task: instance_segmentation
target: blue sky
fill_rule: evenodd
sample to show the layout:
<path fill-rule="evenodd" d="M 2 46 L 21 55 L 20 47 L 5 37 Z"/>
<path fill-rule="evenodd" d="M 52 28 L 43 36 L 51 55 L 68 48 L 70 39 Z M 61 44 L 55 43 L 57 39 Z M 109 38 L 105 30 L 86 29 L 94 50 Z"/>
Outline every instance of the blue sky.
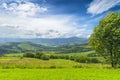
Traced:
<path fill-rule="evenodd" d="M 101 19 L 105 17 L 109 12 L 114 11 L 120 11 L 120 0 L 76 0 L 0 0 L 0 35 L 1 33 L 0 38 L 60 38 L 77 37 L 88 38 L 93 31 L 94 27 L 97 26 L 100 20 Z"/>

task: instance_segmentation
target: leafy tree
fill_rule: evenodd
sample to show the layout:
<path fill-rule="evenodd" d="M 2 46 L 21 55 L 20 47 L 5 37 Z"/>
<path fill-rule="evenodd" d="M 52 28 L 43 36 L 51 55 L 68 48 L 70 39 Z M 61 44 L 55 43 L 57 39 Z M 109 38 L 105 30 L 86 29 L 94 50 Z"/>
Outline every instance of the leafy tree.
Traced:
<path fill-rule="evenodd" d="M 96 28 L 95 26 L 94 32 L 90 37 L 89 41 L 89 45 L 94 49 L 95 49 L 96 52 L 103 56 L 110 61 L 112 67 L 116 67 L 120 60 L 120 12 L 115 12 L 117 13 L 112 12 L 108 14 L 105 18 L 100 21 L 98 26 Z"/>

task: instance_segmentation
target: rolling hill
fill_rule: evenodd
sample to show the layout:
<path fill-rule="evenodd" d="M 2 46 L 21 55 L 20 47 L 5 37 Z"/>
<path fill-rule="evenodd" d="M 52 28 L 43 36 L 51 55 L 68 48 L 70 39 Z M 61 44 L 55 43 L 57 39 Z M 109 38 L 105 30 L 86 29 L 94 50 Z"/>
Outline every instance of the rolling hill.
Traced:
<path fill-rule="evenodd" d="M 9 43 L 0 44 L 0 54 L 10 53 L 14 53 L 29 52 L 38 52 L 40 51 L 44 52 L 42 51 L 52 52 L 50 51 L 57 53 L 67 53 L 78 52 L 88 51 L 92 50 L 89 48 L 87 43 L 77 43 L 65 44 L 53 46 L 54 45 L 49 46 L 51 45 L 46 45 L 30 42 L 7 42 Z"/>

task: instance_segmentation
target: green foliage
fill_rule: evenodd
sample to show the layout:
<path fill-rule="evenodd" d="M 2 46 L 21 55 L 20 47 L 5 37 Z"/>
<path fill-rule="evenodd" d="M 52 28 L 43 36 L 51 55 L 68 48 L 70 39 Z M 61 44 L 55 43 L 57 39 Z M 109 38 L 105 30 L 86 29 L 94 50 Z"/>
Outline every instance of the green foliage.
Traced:
<path fill-rule="evenodd" d="M 49 60 L 50 59 L 48 55 L 42 55 L 41 58 L 43 60 Z"/>
<path fill-rule="evenodd" d="M 24 57 L 34 58 L 34 54 L 29 52 L 30 53 L 24 53 L 23 56 Z"/>
<path fill-rule="evenodd" d="M 96 28 L 95 26 L 94 32 L 91 36 L 89 40 L 89 45 L 94 49 L 95 49 L 96 52 L 108 59 L 109 59 L 112 66 L 112 67 L 116 67 L 116 66 L 119 62 L 120 56 L 119 52 L 120 54 L 120 12 L 115 13 L 113 12 L 109 14 L 108 13 L 107 17 L 106 17 L 100 21 L 98 26 Z"/>
<path fill-rule="evenodd" d="M 52 54 L 48 55 L 44 53 L 38 52 L 36 53 L 27 53 L 23 54 L 23 57 L 34 58 L 45 60 L 54 59 L 61 59 L 70 60 L 81 63 L 101 63 L 101 61 L 99 59 L 95 58 L 91 58 L 87 56 L 80 56 L 82 55 L 78 56 L 72 55 L 58 54 L 54 55 L 56 54 Z"/>
<path fill-rule="evenodd" d="M 58 55 L 59 54 L 55 55 L 51 55 L 50 56 L 49 55 L 50 59 L 69 59 L 69 56 L 67 55 L 62 55 L 64 54 Z"/>
<path fill-rule="evenodd" d="M 90 61 L 92 63 L 101 63 L 101 61 L 97 58 L 91 58 Z"/>
<path fill-rule="evenodd" d="M 38 53 L 25 53 L 24 52 L 23 57 L 34 58 L 45 60 L 49 60 L 49 56 L 44 54 L 40 52 L 36 52 Z"/>
<path fill-rule="evenodd" d="M 74 58 L 74 61 L 82 63 L 101 63 L 101 61 L 97 58 L 93 58 L 81 56 L 82 57 L 78 57 Z"/>
<path fill-rule="evenodd" d="M 90 59 L 86 57 L 76 57 L 75 60 L 76 62 L 85 63 L 89 63 L 90 61 Z"/>
<path fill-rule="evenodd" d="M 40 57 L 44 54 L 40 52 L 38 52 L 34 54 L 34 57 L 40 59 L 42 58 Z"/>

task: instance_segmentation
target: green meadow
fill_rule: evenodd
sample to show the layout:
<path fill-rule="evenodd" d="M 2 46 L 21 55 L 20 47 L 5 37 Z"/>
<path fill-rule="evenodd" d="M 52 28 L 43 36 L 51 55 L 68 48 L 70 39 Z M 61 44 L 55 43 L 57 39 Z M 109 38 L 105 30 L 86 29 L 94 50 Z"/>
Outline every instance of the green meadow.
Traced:
<path fill-rule="evenodd" d="M 120 0 L 0 0 L 0 80 L 120 80 Z"/>
<path fill-rule="evenodd" d="M 120 80 L 120 70 L 118 69 L 106 69 L 90 68 L 80 68 L 76 69 L 70 68 L 72 69 L 0 69 L 0 80 Z"/>
<path fill-rule="evenodd" d="M 19 57 L 1 57 L 0 60 L 0 68 L 3 69 L 17 69 L 15 68 L 24 69 L 47 69 L 51 68 L 49 69 L 53 68 L 51 69 L 58 68 L 108 68 L 111 66 L 107 64 L 99 64 L 101 63 L 97 64 L 93 63 L 95 64 L 91 63 L 89 64 L 85 63 L 81 63 L 69 60 L 61 59 L 57 59 L 43 60 L 31 58 L 22 58 L 22 59 Z"/>
<path fill-rule="evenodd" d="M 93 63 L 87 64 L 89 63 L 81 63 L 69 60 L 61 59 L 56 59 L 44 60 L 32 58 L 23 58 L 16 56 L 18 57 L 12 57 L 13 54 L 3 57 L 0 57 L 0 80 L 120 80 L 120 70 L 118 69 L 113 69 L 109 66 L 111 65 L 98 63 L 97 64 Z"/>

